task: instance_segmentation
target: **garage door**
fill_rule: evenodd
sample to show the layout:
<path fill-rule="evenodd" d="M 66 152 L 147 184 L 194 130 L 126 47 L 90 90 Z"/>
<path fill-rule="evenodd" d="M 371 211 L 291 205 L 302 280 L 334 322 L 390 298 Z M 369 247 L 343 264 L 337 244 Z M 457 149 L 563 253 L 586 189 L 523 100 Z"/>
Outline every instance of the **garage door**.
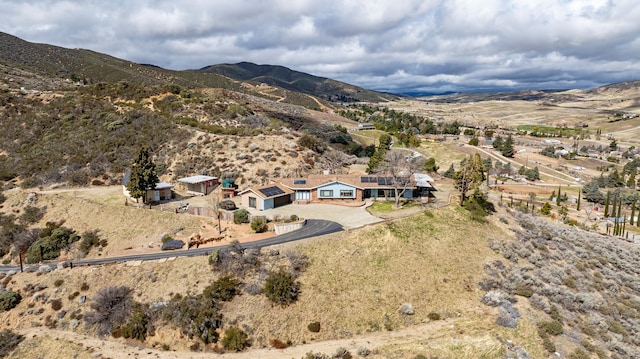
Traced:
<path fill-rule="evenodd" d="M 291 195 L 287 195 L 283 196 L 274 198 L 274 208 L 275 208 L 286 205 L 291 203 Z"/>

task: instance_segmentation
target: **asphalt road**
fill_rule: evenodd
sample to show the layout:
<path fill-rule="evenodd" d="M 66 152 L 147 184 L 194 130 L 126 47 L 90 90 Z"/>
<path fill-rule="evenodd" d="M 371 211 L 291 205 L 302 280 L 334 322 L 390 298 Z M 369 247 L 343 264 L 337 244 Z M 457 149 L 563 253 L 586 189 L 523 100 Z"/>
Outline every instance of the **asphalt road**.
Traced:
<path fill-rule="evenodd" d="M 344 230 L 343 226 L 338 223 L 332 221 L 317 219 L 308 219 L 306 225 L 298 230 L 277 236 L 262 240 L 244 243 L 242 245 L 243 248 L 260 248 L 324 235 L 337 232 Z M 85 266 L 98 265 L 110 263 L 134 261 L 150 261 L 173 257 L 187 257 L 207 255 L 215 249 L 227 247 L 229 245 L 220 245 L 212 247 L 186 249 L 134 255 L 129 256 L 111 257 L 92 259 L 73 261 L 73 266 Z M 41 265 L 49 265 L 53 270 L 57 268 L 59 262 L 49 262 L 36 265 L 29 265 L 24 267 L 24 271 L 33 271 L 38 270 Z M 20 271 L 19 266 L 7 266 L 1 265 L 0 272 Z"/>

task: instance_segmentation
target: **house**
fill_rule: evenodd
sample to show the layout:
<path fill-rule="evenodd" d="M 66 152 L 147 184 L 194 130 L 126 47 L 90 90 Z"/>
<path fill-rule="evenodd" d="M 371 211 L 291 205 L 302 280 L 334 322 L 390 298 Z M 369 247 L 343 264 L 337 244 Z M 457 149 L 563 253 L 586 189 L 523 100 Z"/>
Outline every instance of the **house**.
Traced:
<path fill-rule="evenodd" d="M 292 203 L 293 199 L 293 191 L 279 184 L 268 184 L 268 185 L 253 187 L 240 192 L 242 206 L 261 210 L 265 210 L 280 207 Z"/>
<path fill-rule="evenodd" d="M 156 183 L 154 188 L 147 189 L 142 201 L 146 203 L 153 202 L 158 202 L 162 200 L 168 200 L 172 199 L 173 195 L 173 190 L 174 186 L 163 182 Z M 129 183 L 131 174 L 128 168 L 122 181 L 123 190 L 123 194 L 127 197 L 131 198 L 131 195 L 126 186 Z"/>
<path fill-rule="evenodd" d="M 362 201 L 369 198 L 395 198 L 395 188 L 392 183 L 392 177 L 352 174 L 350 175 L 311 175 L 305 178 L 287 178 L 277 180 L 280 184 L 294 192 L 294 202 L 299 203 L 310 203 L 353 202 Z M 425 174 L 416 173 L 412 175 L 402 197 L 408 199 L 415 198 L 430 197 L 435 189 L 432 185 L 433 178 Z"/>
<path fill-rule="evenodd" d="M 237 189 L 237 185 L 236 185 L 234 180 L 232 179 L 225 179 L 222 181 L 222 185 L 221 192 L 222 198 L 228 199 L 233 198 L 235 197 Z"/>
<path fill-rule="evenodd" d="M 376 129 L 374 125 L 375 124 L 369 123 L 359 123 L 357 129 L 360 130 L 374 130 Z"/>
<path fill-rule="evenodd" d="M 186 177 L 178 179 L 178 183 L 179 182 L 186 184 L 187 193 L 195 195 L 207 195 L 212 192 L 218 183 L 218 178 L 204 175 L 197 175 L 195 176 Z"/>

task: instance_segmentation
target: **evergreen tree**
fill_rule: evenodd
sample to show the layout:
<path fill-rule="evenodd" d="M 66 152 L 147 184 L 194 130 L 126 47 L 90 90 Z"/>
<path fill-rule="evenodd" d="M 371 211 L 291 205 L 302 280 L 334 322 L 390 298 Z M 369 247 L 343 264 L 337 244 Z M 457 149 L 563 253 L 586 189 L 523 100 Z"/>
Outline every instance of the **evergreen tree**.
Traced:
<path fill-rule="evenodd" d="M 577 205 L 577 211 L 580 211 L 581 197 L 581 193 L 579 190 L 578 194 Z"/>
<path fill-rule="evenodd" d="M 455 171 L 453 163 L 452 163 L 448 170 L 444 172 L 443 177 L 448 178 L 453 178 Z"/>
<path fill-rule="evenodd" d="M 614 193 L 613 200 L 612 211 L 611 216 L 615 218 L 617 217 L 616 211 L 617 209 L 617 202 L 618 198 L 617 194 Z"/>
<path fill-rule="evenodd" d="M 390 149 L 392 140 L 388 134 L 382 134 L 379 138 L 379 145 L 376 151 L 370 158 L 367 169 L 367 172 L 370 173 L 374 172 L 382 162 L 388 150 Z"/>
<path fill-rule="evenodd" d="M 559 186 L 556 200 L 557 205 L 560 206 L 561 198 L 561 186 Z"/>
<path fill-rule="evenodd" d="M 475 155 L 470 155 L 459 170 L 454 173 L 453 177 L 455 186 L 460 191 L 460 205 L 462 206 L 467 198 L 467 192 L 470 190 L 477 189 L 482 183 L 485 180 L 482 161 L 480 156 L 477 152 Z"/>
<path fill-rule="evenodd" d="M 626 186 L 630 188 L 635 188 L 636 184 L 636 168 L 634 168 L 631 172 L 626 183 Z"/>
<path fill-rule="evenodd" d="M 605 201 L 604 217 L 608 217 L 609 215 L 610 196 L 610 191 L 607 191 L 607 193 Z"/>
<path fill-rule="evenodd" d="M 506 157 L 512 158 L 514 155 L 513 139 L 511 135 L 512 134 L 509 134 L 506 140 L 505 140 L 501 150 L 501 154 Z"/>
<path fill-rule="evenodd" d="M 148 148 L 141 148 L 138 153 L 138 155 L 131 169 L 130 179 L 126 186 L 131 196 L 137 200 L 142 197 L 145 202 L 147 201 L 145 194 L 148 189 L 154 189 L 159 180 L 159 178 L 156 172 L 156 167 L 150 156 Z"/>
<path fill-rule="evenodd" d="M 631 208 L 630 222 L 629 222 L 631 226 L 634 224 L 635 216 L 635 212 L 637 201 L 637 197 L 634 197 L 634 199 Z"/>
<path fill-rule="evenodd" d="M 500 136 L 496 136 L 496 137 L 493 142 L 492 145 L 494 149 L 501 152 L 503 147 L 504 141 L 504 139 Z"/>

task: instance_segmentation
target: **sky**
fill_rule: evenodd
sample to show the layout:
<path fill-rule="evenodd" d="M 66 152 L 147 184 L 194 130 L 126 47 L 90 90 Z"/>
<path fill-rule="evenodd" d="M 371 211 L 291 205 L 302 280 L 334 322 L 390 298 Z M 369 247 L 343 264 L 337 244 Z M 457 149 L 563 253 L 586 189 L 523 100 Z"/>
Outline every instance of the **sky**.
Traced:
<path fill-rule="evenodd" d="M 493 91 L 590 88 L 605 84 L 640 79 L 640 4 L 635 0 L 368 0 L 188 0 L 64 0 L 0 0 L 0 30 L 31 42 L 45 43 L 70 48 L 85 48 L 139 63 L 153 64 L 173 70 L 196 69 L 215 64 L 246 61 L 261 64 L 279 65 L 375 90 L 397 93 L 419 92 L 436 93 L 446 92 Z"/>

